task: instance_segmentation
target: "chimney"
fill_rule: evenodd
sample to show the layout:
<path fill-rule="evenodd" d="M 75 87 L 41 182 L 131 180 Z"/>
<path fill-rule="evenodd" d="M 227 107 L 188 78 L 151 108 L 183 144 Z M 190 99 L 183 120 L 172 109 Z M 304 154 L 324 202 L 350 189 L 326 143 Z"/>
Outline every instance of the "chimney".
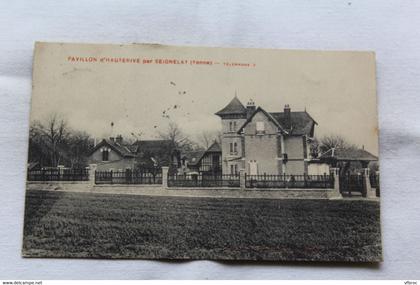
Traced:
<path fill-rule="evenodd" d="M 288 104 L 287 103 L 284 107 L 284 125 L 285 129 L 290 130 L 291 128 L 291 110 Z"/>
<path fill-rule="evenodd" d="M 123 139 L 122 135 L 118 135 L 115 140 L 115 142 L 121 145 L 122 145 Z"/>
<path fill-rule="evenodd" d="M 111 142 L 115 142 L 115 137 L 111 137 L 109 138 Z"/>
<path fill-rule="evenodd" d="M 247 111 L 247 118 L 249 118 L 255 110 L 256 108 L 255 103 L 251 98 L 248 102 L 246 107 Z"/>

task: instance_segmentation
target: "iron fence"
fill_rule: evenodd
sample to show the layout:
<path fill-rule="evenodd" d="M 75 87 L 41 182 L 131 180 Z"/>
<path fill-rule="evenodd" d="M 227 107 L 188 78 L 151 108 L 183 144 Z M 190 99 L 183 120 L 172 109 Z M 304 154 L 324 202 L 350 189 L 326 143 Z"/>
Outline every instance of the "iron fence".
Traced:
<path fill-rule="evenodd" d="M 95 184 L 162 184 L 162 174 L 161 170 L 157 169 L 145 170 L 133 170 L 128 169 L 124 171 L 95 171 Z"/>
<path fill-rule="evenodd" d="M 240 187 L 240 180 L 239 175 L 234 175 L 236 174 L 230 175 L 200 175 L 191 174 L 187 175 L 172 175 L 168 176 L 168 186 L 171 187 Z"/>
<path fill-rule="evenodd" d="M 89 169 L 62 169 L 58 168 L 56 169 L 52 169 L 32 170 L 28 170 L 27 175 L 27 180 L 30 181 L 89 181 Z"/>
<path fill-rule="evenodd" d="M 262 175 L 245 175 L 245 184 L 246 188 L 322 188 L 334 188 L 334 177 L 331 175 L 270 175 L 264 174 Z"/>

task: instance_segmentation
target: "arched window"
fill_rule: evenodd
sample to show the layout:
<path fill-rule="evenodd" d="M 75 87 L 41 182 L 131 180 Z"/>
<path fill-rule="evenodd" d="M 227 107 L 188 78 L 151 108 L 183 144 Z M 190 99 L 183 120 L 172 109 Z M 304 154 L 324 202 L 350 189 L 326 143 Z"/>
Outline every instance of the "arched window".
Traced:
<path fill-rule="evenodd" d="M 236 121 L 234 121 L 233 124 L 233 131 L 237 131 L 236 130 L 237 125 L 236 127 Z"/>
<path fill-rule="evenodd" d="M 234 142 L 233 147 L 233 152 L 236 153 L 237 151 L 237 144 L 238 143 Z"/>

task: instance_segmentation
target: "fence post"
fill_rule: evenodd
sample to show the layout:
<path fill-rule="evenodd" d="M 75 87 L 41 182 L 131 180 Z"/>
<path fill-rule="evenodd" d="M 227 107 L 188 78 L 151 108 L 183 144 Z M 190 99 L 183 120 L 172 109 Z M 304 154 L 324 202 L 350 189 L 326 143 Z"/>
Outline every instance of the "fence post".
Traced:
<path fill-rule="evenodd" d="M 364 193 L 366 193 L 365 197 L 368 198 L 375 198 L 376 196 L 376 194 L 372 189 L 370 181 L 370 169 L 368 168 L 364 168 L 363 177 L 363 181 Z"/>
<path fill-rule="evenodd" d="M 330 175 L 332 175 L 334 179 L 334 189 L 332 195 L 329 197 L 332 198 L 342 198 L 342 196 L 340 192 L 340 185 L 339 168 L 331 168 L 330 171 Z"/>
<path fill-rule="evenodd" d="M 95 175 L 97 167 L 97 164 L 90 164 L 89 167 L 89 182 L 91 186 L 94 186 L 95 184 Z"/>
<path fill-rule="evenodd" d="M 168 175 L 169 167 L 165 166 L 162 166 L 162 186 L 163 188 L 167 188 L 168 186 Z"/>
<path fill-rule="evenodd" d="M 59 181 L 63 180 L 64 172 L 64 165 L 57 165 L 58 175 L 58 181 Z"/>
<path fill-rule="evenodd" d="M 245 190 L 246 188 L 246 176 L 245 169 L 240 169 L 239 172 L 239 176 L 240 188 L 241 190 Z"/>

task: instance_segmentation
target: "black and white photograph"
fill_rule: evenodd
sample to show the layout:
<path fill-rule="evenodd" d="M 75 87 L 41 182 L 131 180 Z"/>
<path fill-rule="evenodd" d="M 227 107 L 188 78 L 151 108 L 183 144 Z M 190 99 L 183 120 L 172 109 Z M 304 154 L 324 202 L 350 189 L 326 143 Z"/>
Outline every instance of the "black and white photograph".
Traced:
<path fill-rule="evenodd" d="M 318 51 L 165 46 L 157 44 L 77 44 L 36 42 L 34 54 L 22 256 L 28 258 L 37 257 L 129 259 L 219 260 L 382 262 L 380 210 L 380 162 L 379 155 L 375 52 Z"/>

